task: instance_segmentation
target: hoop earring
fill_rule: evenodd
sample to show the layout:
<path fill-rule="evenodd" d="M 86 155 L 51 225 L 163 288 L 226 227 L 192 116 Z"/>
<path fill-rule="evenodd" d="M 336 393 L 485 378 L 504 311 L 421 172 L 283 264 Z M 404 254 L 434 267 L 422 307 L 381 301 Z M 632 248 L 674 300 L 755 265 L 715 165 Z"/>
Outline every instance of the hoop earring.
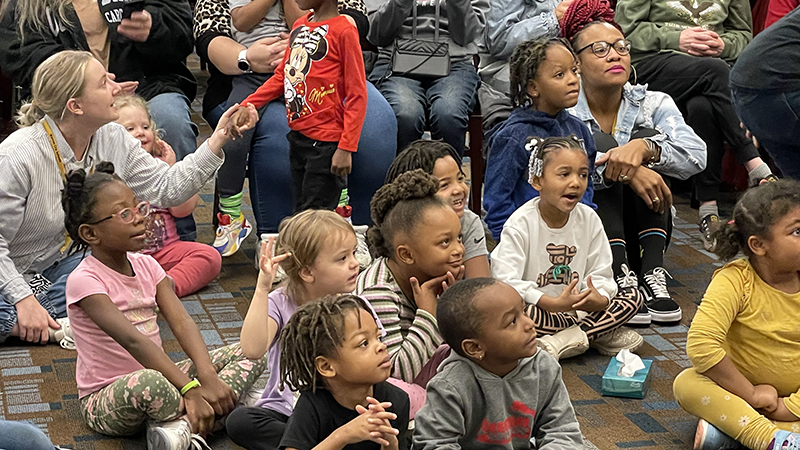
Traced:
<path fill-rule="evenodd" d="M 633 85 L 639 84 L 638 83 L 638 76 L 634 65 L 631 65 L 631 70 L 632 68 L 634 78 Z"/>

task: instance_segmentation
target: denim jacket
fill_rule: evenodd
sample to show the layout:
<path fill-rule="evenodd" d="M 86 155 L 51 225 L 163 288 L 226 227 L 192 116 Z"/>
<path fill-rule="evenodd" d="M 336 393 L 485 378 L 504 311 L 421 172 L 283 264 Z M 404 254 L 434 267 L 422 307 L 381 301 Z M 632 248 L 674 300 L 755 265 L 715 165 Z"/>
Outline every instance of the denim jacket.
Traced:
<path fill-rule="evenodd" d="M 659 134 L 651 138 L 661 149 L 660 160 L 651 167 L 660 174 L 683 180 L 706 169 L 706 144 L 685 122 L 681 113 L 670 96 L 661 92 L 647 91 L 647 85 L 633 85 L 626 83 L 623 90 L 623 97 L 617 117 L 617 125 L 612 135 L 620 146 L 628 143 L 632 134 L 643 128 L 655 129 Z M 600 132 L 601 128 L 589 109 L 584 90 L 581 89 L 577 105 L 569 109 L 570 113 L 580 119 L 593 133 Z M 596 173 L 601 176 L 606 166 L 596 167 Z M 605 154 L 598 151 L 596 159 Z M 601 185 L 595 184 L 595 189 L 603 189 Z"/>
<path fill-rule="evenodd" d="M 516 47 L 523 42 L 528 40 L 546 37 L 556 37 L 559 32 L 559 24 L 553 12 L 561 0 L 491 0 L 489 11 L 486 17 L 486 32 L 485 36 L 487 48 L 490 54 L 487 60 L 487 64 L 481 71 L 481 76 L 483 80 L 499 91 L 505 93 L 509 93 L 509 70 L 507 62 Z"/>

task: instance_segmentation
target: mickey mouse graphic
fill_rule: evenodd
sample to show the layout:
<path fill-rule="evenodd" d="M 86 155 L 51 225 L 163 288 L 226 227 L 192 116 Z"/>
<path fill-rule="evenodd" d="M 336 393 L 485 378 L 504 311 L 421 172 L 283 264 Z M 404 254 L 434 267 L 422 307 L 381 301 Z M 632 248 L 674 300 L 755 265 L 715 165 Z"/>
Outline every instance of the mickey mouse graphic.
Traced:
<path fill-rule="evenodd" d="M 284 93 L 286 101 L 287 113 L 289 121 L 295 120 L 312 112 L 306 101 L 306 95 L 307 87 L 305 81 L 311 67 L 312 62 L 321 60 L 328 54 L 328 44 L 326 38 L 329 27 L 327 24 L 314 28 L 307 26 L 301 26 L 292 31 L 290 38 L 290 53 L 284 68 Z"/>

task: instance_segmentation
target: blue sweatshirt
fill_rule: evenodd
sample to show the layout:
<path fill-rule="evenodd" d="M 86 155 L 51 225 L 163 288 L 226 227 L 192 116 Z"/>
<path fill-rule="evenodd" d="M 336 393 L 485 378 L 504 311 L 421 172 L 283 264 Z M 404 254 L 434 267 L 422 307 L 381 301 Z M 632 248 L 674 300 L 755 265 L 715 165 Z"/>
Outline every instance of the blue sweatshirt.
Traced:
<path fill-rule="evenodd" d="M 546 138 L 567 136 L 574 134 L 583 140 L 588 154 L 590 174 L 588 186 L 580 202 L 597 209 L 593 202 L 593 186 L 594 164 L 596 153 L 595 143 L 591 133 L 581 120 L 573 116 L 566 110 L 562 110 L 554 117 L 543 112 L 520 107 L 514 110 L 506 121 L 495 126 L 487 135 L 489 153 L 486 169 L 483 200 L 486 211 L 485 221 L 495 240 L 499 241 L 504 223 L 515 210 L 539 194 L 528 182 L 528 169 L 530 154 L 525 148 L 526 139 L 531 136 Z"/>

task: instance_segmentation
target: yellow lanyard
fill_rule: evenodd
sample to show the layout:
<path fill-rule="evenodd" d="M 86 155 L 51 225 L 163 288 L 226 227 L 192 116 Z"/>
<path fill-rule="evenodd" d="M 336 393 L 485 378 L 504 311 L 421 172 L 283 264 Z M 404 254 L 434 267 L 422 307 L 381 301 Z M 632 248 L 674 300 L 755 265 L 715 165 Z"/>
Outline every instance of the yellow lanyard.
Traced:
<path fill-rule="evenodd" d="M 61 177 L 65 187 L 67 182 L 66 175 L 67 175 L 64 163 L 60 154 L 55 136 L 46 119 L 42 121 L 42 123 L 44 128 L 48 135 L 49 141 L 55 157 L 58 166 L 60 171 Z M 63 253 L 68 249 L 72 241 L 67 231 L 64 232 L 64 244 L 59 251 Z"/>

